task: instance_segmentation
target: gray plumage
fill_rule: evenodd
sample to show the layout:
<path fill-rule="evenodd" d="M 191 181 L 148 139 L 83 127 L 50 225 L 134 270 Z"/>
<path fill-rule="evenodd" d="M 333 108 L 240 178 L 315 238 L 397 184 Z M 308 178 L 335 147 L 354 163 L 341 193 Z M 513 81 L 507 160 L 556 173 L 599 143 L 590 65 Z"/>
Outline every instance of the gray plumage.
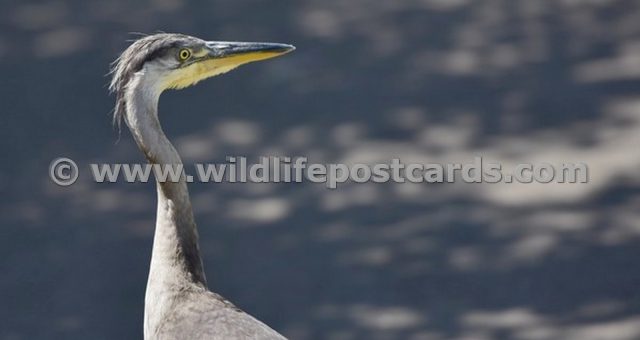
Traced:
<path fill-rule="evenodd" d="M 198 235 L 185 179 L 183 175 L 180 182 L 157 182 L 158 205 L 153 248 L 145 300 L 144 339 L 221 339 L 284 339 L 284 337 L 215 293 L 208 291 L 198 244 Z M 109 89 L 116 95 L 114 122 L 119 125 L 123 119 L 129 128 L 138 146 L 150 163 L 167 165 L 182 163 L 179 155 L 162 130 L 158 117 L 157 105 L 161 93 L 166 89 L 187 87 L 205 79 L 228 71 L 242 64 L 278 56 L 293 50 L 293 46 L 281 44 L 265 43 L 211 42 L 180 34 L 163 34 L 145 36 L 131 44 L 114 63 L 112 71 L 113 78 Z"/>

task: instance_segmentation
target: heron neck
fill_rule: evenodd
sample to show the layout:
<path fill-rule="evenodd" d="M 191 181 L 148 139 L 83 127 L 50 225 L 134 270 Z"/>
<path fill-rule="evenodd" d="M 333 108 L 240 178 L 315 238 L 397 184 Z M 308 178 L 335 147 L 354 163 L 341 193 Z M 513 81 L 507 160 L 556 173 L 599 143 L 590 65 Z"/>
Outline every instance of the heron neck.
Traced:
<path fill-rule="evenodd" d="M 206 280 L 203 269 L 198 243 L 198 235 L 184 174 L 182 174 L 179 182 L 156 182 L 157 190 L 157 215 L 149 277 L 147 287 L 147 297 L 151 293 L 157 297 L 158 290 L 164 291 L 174 289 L 182 289 L 186 285 L 194 283 L 206 287 Z M 127 110 L 126 121 L 133 135 L 138 146 L 150 163 L 164 166 L 182 164 L 179 154 L 165 135 L 159 122 L 157 111 L 159 97 L 160 93 L 144 87 L 144 79 L 137 78 L 129 88 L 127 99 Z"/>

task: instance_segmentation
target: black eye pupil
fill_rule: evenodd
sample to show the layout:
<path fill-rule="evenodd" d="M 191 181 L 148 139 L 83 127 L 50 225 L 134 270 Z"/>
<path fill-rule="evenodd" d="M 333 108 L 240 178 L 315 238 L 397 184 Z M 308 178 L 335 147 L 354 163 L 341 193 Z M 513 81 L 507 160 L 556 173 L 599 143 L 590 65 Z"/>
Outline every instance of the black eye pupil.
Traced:
<path fill-rule="evenodd" d="M 185 50 L 183 50 L 180 55 L 182 59 L 186 59 L 188 58 L 190 54 L 189 51 Z"/>

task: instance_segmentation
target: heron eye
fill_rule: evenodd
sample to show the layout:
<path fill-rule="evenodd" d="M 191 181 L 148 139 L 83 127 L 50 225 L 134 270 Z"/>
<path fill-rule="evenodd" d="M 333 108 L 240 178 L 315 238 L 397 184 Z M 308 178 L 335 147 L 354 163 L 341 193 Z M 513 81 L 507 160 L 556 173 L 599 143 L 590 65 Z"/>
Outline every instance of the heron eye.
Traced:
<path fill-rule="evenodd" d="M 183 61 L 185 61 L 191 57 L 191 51 L 188 49 L 183 49 L 181 50 L 180 50 L 178 55 L 180 60 Z"/>

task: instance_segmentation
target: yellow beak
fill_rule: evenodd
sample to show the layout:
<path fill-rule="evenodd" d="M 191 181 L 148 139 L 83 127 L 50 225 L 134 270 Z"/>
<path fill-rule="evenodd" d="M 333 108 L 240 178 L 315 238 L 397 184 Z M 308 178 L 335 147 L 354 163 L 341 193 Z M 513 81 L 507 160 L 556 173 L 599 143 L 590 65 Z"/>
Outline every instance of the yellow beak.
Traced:
<path fill-rule="evenodd" d="M 214 41 L 206 43 L 206 47 L 209 51 L 208 58 L 219 59 L 217 60 L 225 59 L 225 64 L 244 64 L 250 62 L 268 59 L 288 53 L 296 49 L 293 45 L 274 43 L 250 42 L 220 42 Z"/>
<path fill-rule="evenodd" d="M 295 47 L 287 44 L 271 43 L 241 42 L 206 42 L 204 55 L 198 57 L 191 63 L 183 67 L 176 69 L 174 73 L 166 80 L 164 88 L 181 89 L 195 84 L 202 80 L 225 73 L 241 65 L 252 62 L 273 58 L 287 53 L 293 51 Z"/>

